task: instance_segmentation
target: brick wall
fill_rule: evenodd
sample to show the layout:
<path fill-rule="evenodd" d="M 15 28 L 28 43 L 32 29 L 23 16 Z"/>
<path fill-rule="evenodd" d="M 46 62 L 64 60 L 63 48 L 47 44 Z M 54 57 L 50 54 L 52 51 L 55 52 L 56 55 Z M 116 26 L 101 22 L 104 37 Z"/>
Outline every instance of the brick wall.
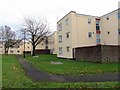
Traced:
<path fill-rule="evenodd" d="M 97 46 L 83 47 L 75 48 L 75 55 L 74 55 L 76 60 L 88 61 L 95 62 L 118 62 L 119 59 L 120 61 L 120 46 L 116 46 L 104 45 L 100 45 L 102 46 Z"/>

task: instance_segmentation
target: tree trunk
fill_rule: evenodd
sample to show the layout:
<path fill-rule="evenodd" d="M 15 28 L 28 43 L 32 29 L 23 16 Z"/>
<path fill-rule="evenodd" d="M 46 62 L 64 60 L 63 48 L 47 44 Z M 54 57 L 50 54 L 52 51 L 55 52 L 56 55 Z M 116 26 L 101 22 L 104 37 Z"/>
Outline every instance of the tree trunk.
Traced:
<path fill-rule="evenodd" d="M 35 56 L 35 46 L 33 44 L 32 56 Z"/>
<path fill-rule="evenodd" d="M 6 48 L 5 49 L 5 54 L 8 54 L 8 50 L 10 49 Z"/>

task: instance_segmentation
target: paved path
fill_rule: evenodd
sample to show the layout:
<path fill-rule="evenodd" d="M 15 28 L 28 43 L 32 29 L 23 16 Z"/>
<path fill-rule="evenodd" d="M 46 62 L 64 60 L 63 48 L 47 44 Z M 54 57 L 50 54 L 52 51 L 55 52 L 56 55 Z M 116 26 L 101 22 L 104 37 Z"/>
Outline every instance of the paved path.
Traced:
<path fill-rule="evenodd" d="M 110 81 L 120 81 L 120 74 L 116 73 L 108 74 L 102 74 L 88 75 L 74 76 L 66 76 L 52 75 L 47 74 L 49 73 L 43 72 L 39 70 L 35 67 L 29 62 L 28 61 L 23 59 L 21 56 L 17 56 L 17 58 L 24 70 L 27 76 L 33 79 L 33 81 L 45 81 L 54 82 L 52 81 L 57 82 L 95 82 Z"/>

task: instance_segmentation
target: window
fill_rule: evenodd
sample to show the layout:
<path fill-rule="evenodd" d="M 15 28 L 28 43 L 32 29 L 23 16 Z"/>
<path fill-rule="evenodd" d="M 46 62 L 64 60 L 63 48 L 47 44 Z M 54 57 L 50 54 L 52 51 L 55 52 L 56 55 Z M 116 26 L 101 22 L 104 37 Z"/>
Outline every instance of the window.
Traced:
<path fill-rule="evenodd" d="M 98 26 L 96 26 L 96 30 L 100 30 L 100 27 Z"/>
<path fill-rule="evenodd" d="M 58 26 L 58 30 L 62 30 L 62 24 L 61 22 Z"/>
<path fill-rule="evenodd" d="M 62 47 L 59 47 L 59 54 L 62 54 Z"/>
<path fill-rule="evenodd" d="M 67 31 L 66 36 L 68 39 L 70 36 L 70 34 L 69 36 L 70 32 L 68 32 Z"/>
<path fill-rule="evenodd" d="M 26 43 L 29 44 L 29 43 L 30 42 Z"/>
<path fill-rule="evenodd" d="M 88 24 L 91 24 L 91 19 L 88 19 Z"/>
<path fill-rule="evenodd" d="M 1 46 L 0 46 L 1 49 L 3 47 Z"/>
<path fill-rule="evenodd" d="M 110 34 L 109 30 L 107 33 Z"/>
<path fill-rule="evenodd" d="M 69 51 L 70 47 L 70 46 L 69 46 L 67 47 L 66 48 L 68 53 L 70 50 Z"/>
<path fill-rule="evenodd" d="M 119 28 L 118 33 L 120 36 L 120 30 Z"/>
<path fill-rule="evenodd" d="M 29 48 L 28 46 L 27 48 Z"/>
<path fill-rule="evenodd" d="M 96 34 L 96 38 L 99 39 L 100 39 L 100 34 Z"/>
<path fill-rule="evenodd" d="M 10 53 L 13 53 L 15 51 L 11 50 L 10 49 Z"/>
<path fill-rule="evenodd" d="M 17 46 L 18 49 L 20 46 Z"/>
<path fill-rule="evenodd" d="M 105 18 L 108 20 L 109 20 L 109 17 Z"/>
<path fill-rule="evenodd" d="M 14 46 L 9 47 L 12 48 L 14 48 Z"/>
<path fill-rule="evenodd" d="M 59 43 L 62 42 L 62 35 L 60 35 L 59 38 Z"/>
<path fill-rule="evenodd" d="M 96 25 L 99 25 L 99 20 L 96 20 Z"/>
<path fill-rule="evenodd" d="M 100 39 L 96 39 L 96 43 L 99 44 L 100 44 Z"/>
<path fill-rule="evenodd" d="M 88 37 L 91 38 L 92 38 L 92 32 L 88 32 Z"/>
<path fill-rule="evenodd" d="M 18 54 L 20 51 L 17 51 Z"/>
<path fill-rule="evenodd" d="M 120 19 L 120 13 L 118 13 L 118 19 Z"/>
<path fill-rule="evenodd" d="M 69 23 L 69 19 L 67 17 L 66 21 L 66 25 L 70 24 Z"/>

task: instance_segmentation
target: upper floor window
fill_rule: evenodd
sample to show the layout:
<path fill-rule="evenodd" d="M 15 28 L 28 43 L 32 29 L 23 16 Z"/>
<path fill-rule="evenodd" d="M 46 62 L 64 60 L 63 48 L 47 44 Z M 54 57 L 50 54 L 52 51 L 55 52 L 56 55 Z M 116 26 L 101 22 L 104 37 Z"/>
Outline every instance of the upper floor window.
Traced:
<path fill-rule="evenodd" d="M 69 19 L 68 18 L 64 21 L 66 21 L 66 25 L 70 24 L 69 23 Z"/>
<path fill-rule="evenodd" d="M 91 19 L 89 17 L 88 22 L 88 24 L 91 24 Z"/>
<path fill-rule="evenodd" d="M 96 25 L 99 25 L 99 20 L 96 20 Z"/>
<path fill-rule="evenodd" d="M 70 32 L 67 32 L 66 35 L 67 38 L 71 37 L 70 36 Z"/>
<path fill-rule="evenodd" d="M 59 43 L 62 42 L 62 35 L 60 35 L 59 38 Z"/>
<path fill-rule="evenodd" d="M 88 37 L 91 38 L 92 38 L 92 32 L 88 32 Z"/>
<path fill-rule="evenodd" d="M 62 24 L 61 22 L 58 26 L 58 30 L 62 30 Z"/>
<path fill-rule="evenodd" d="M 118 19 L 120 19 L 120 13 L 118 13 Z"/>
<path fill-rule="evenodd" d="M 120 36 L 120 29 L 118 29 L 118 33 Z"/>
<path fill-rule="evenodd" d="M 100 26 L 96 26 L 96 30 L 100 30 Z"/>
<path fill-rule="evenodd" d="M 105 18 L 108 20 L 109 20 L 109 17 Z"/>
<path fill-rule="evenodd" d="M 17 48 L 20 48 L 20 46 L 17 46 Z"/>
<path fill-rule="evenodd" d="M 108 34 L 110 34 L 110 31 L 107 31 Z"/>
<path fill-rule="evenodd" d="M 1 45 L 0 48 L 3 48 Z"/>

